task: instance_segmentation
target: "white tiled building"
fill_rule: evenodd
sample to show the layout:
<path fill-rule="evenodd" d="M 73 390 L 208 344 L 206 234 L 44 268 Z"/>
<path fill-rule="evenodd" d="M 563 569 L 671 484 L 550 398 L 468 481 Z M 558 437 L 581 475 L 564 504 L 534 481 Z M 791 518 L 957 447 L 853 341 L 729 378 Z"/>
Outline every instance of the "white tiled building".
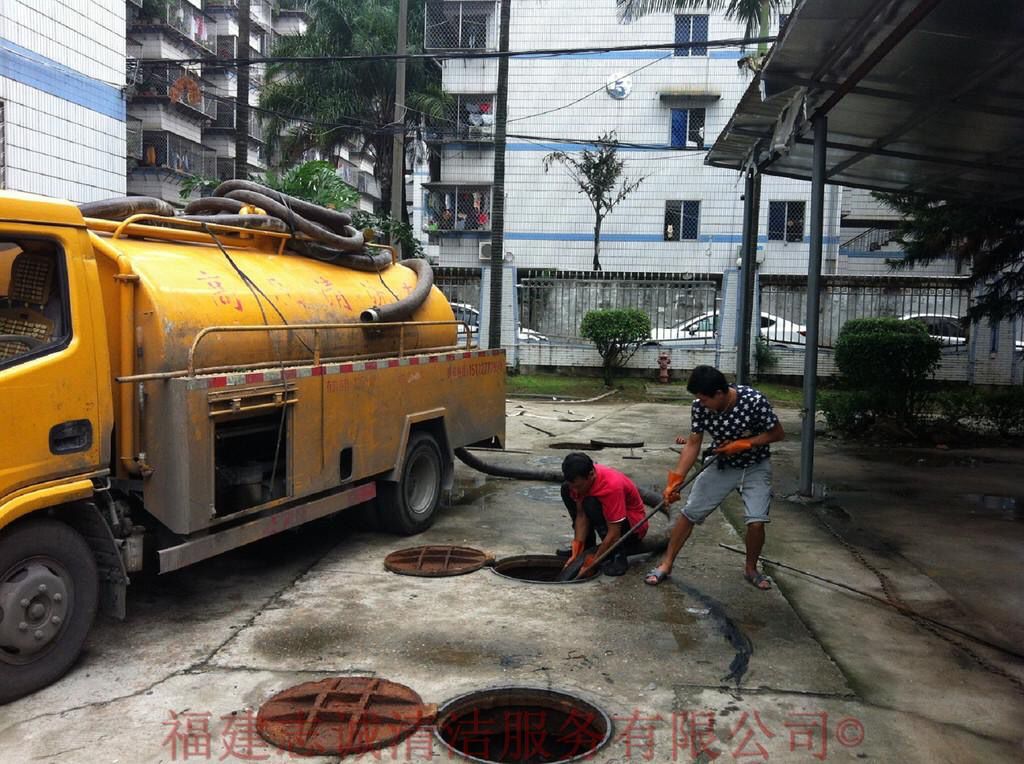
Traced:
<path fill-rule="evenodd" d="M 125 0 L 1 0 L 0 5 L 0 187 L 83 202 L 125 194 L 125 102 L 121 91 L 125 83 Z"/>

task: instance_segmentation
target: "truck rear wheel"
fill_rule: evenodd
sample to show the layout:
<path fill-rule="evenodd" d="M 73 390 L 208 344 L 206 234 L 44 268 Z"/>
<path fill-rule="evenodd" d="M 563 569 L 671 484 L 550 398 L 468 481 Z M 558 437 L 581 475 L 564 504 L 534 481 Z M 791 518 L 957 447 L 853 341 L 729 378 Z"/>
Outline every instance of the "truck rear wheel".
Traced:
<path fill-rule="evenodd" d="M 79 655 L 94 618 L 98 600 L 98 573 L 92 551 L 80 534 L 64 523 L 46 518 L 26 520 L 0 535 L 0 703 L 6 703 L 49 685 L 67 672 Z"/>
<path fill-rule="evenodd" d="M 418 432 L 411 435 L 398 482 L 382 482 L 378 484 L 378 505 L 383 527 L 387 531 L 404 535 L 413 535 L 424 531 L 433 524 L 441 495 L 443 476 L 443 461 L 440 449 L 432 436 L 424 432 Z"/>

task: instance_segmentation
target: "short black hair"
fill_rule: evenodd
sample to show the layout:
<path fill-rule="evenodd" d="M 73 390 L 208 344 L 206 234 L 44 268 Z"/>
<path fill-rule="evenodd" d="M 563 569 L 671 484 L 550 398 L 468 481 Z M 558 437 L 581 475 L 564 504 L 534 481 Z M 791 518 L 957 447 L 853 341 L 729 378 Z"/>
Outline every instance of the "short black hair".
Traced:
<path fill-rule="evenodd" d="M 687 384 L 687 389 L 691 394 L 713 396 L 718 392 L 728 392 L 729 385 L 724 375 L 715 367 L 708 365 L 699 365 L 693 369 Z"/>
<path fill-rule="evenodd" d="M 574 452 L 567 455 L 564 459 L 562 465 L 562 470 L 563 476 L 566 481 L 571 481 L 575 479 L 588 477 L 594 469 L 594 464 L 591 458 L 587 454 L 579 452 Z"/>

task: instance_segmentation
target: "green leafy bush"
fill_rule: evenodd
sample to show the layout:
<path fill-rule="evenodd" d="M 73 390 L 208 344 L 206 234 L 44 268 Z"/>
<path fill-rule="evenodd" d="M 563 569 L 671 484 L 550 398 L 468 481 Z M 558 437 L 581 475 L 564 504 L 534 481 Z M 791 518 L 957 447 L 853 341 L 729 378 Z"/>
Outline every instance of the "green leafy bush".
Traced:
<path fill-rule="evenodd" d="M 887 318 L 852 319 L 843 326 L 836 343 L 835 360 L 847 388 L 871 394 L 874 409 L 877 413 L 891 416 L 906 423 L 913 422 L 919 415 L 927 397 L 927 381 L 941 359 L 941 342 L 929 336 L 927 328 L 922 322 Z"/>
<path fill-rule="evenodd" d="M 624 366 L 644 342 L 650 338 L 651 324 L 649 316 L 642 311 L 635 309 L 592 310 L 585 314 L 580 327 L 580 335 L 594 342 L 603 361 L 603 373 L 605 384 L 611 386 L 615 369 Z"/>
<path fill-rule="evenodd" d="M 778 352 L 772 349 L 768 341 L 763 337 L 758 335 L 755 340 L 755 354 L 754 352 L 756 370 L 759 374 L 766 372 L 775 367 L 779 360 L 779 356 Z"/>
<path fill-rule="evenodd" d="M 353 210 L 353 224 L 358 230 L 372 229 L 380 234 L 380 241 L 392 241 L 401 244 L 402 258 L 424 257 L 424 252 L 412 226 L 400 220 L 396 220 L 389 215 L 381 215 L 361 210 Z"/>
<path fill-rule="evenodd" d="M 850 435 L 861 434 L 877 421 L 874 407 L 874 398 L 870 393 L 856 390 L 821 392 L 818 398 L 819 405 L 823 412 L 829 428 Z"/>
<path fill-rule="evenodd" d="M 958 425 L 964 420 L 982 418 L 986 415 L 983 408 L 983 397 L 977 390 L 971 387 L 959 387 L 961 388 L 946 389 L 936 393 L 933 397 L 934 408 L 941 418 L 950 425 Z"/>
<path fill-rule="evenodd" d="M 1007 436 L 1013 434 L 1024 434 L 1024 388 L 1012 387 L 985 392 L 981 397 L 982 409 L 984 415 L 1002 436 Z"/>

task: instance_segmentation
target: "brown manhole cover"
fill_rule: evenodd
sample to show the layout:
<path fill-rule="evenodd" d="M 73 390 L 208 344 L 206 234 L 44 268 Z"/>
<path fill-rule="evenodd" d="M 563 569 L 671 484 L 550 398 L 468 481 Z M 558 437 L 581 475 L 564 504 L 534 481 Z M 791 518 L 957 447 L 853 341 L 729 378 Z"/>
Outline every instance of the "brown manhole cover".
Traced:
<path fill-rule="evenodd" d="M 534 583 L 553 584 L 573 584 L 591 580 L 599 574 L 599 568 L 595 568 L 584 578 L 579 578 L 569 581 L 558 581 L 557 577 L 565 565 L 567 559 L 554 555 L 520 555 L 500 559 L 494 563 L 492 570 L 498 575 L 516 580 Z"/>
<path fill-rule="evenodd" d="M 465 694 L 447 702 L 438 710 L 435 734 L 442 743 L 453 751 L 474 761 L 489 764 L 556 764 L 590 757 L 608 742 L 613 732 L 611 720 L 601 709 L 582 699 L 564 692 L 530 687 L 503 687 Z"/>
<path fill-rule="evenodd" d="M 386 569 L 397 574 L 426 577 L 436 577 L 455 576 L 473 572 L 493 562 L 493 558 L 483 551 L 467 547 L 455 546 L 423 546 L 399 550 L 391 553 L 383 560 Z"/>
<path fill-rule="evenodd" d="M 301 684 L 278 693 L 263 704 L 257 716 L 257 731 L 266 741 L 289 752 L 319 755 L 346 755 L 360 753 L 393 745 L 413 733 L 420 725 L 433 723 L 436 713 L 436 706 L 424 705 L 419 695 L 409 687 L 383 679 L 368 677 L 342 677 Z"/>

